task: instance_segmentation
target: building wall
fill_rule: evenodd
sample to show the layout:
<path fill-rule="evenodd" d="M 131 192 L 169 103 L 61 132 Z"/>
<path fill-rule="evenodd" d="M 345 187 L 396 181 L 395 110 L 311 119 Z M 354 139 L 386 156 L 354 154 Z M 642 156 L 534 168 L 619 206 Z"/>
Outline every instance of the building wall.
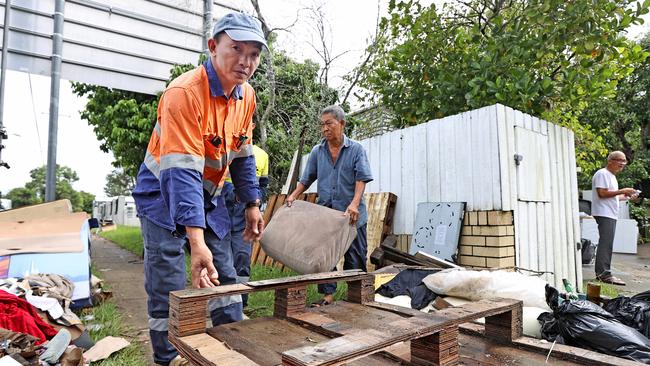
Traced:
<path fill-rule="evenodd" d="M 473 211 L 465 213 L 458 251 L 458 261 L 460 265 L 479 268 L 488 268 L 511 269 L 516 266 L 515 255 L 515 229 L 512 211 Z"/>

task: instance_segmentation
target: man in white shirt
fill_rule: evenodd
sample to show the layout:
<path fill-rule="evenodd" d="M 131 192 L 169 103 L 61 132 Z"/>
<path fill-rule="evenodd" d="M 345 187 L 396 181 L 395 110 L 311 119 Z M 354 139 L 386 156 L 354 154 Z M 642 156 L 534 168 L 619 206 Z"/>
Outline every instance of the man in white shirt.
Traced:
<path fill-rule="evenodd" d="M 637 194 L 635 189 L 631 188 L 627 188 L 619 189 L 616 175 L 622 171 L 627 163 L 626 155 L 620 151 L 613 151 L 608 155 L 606 167 L 599 170 L 594 174 L 592 181 L 592 195 L 591 214 L 597 222 L 599 233 L 599 239 L 596 258 L 595 269 L 597 279 L 603 282 L 616 285 L 626 285 L 622 280 L 612 275 L 610 269 L 613 244 L 619 210 L 619 200 L 626 200 L 630 198 L 634 198 Z"/>

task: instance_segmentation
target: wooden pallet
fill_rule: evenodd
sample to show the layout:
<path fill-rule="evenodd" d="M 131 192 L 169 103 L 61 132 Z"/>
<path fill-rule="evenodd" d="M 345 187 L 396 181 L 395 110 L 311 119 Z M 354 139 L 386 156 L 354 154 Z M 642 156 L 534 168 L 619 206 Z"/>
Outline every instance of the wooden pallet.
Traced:
<path fill-rule="evenodd" d="M 317 274 L 199 289 L 171 292 L 170 299 L 169 340 L 183 356 L 193 365 L 298 365 L 305 366 L 350 364 L 355 365 L 387 365 L 401 363 L 399 356 L 388 352 L 392 347 L 410 341 L 410 363 L 414 365 L 459 365 L 458 325 L 464 323 L 486 317 L 485 334 L 493 340 L 509 344 L 522 334 L 522 301 L 506 299 L 486 300 L 447 309 L 431 314 L 374 302 L 374 275 L 353 270 Z M 206 329 L 207 301 L 212 298 L 268 290 L 275 290 L 274 317 L 249 320 Z M 337 281 L 348 282 L 348 300 L 319 308 L 306 308 L 306 285 Z"/>
<path fill-rule="evenodd" d="M 366 193 L 364 196 L 368 212 L 367 235 L 368 255 L 379 246 L 386 236 L 392 232 L 392 224 L 397 198 L 397 196 L 389 192 L 382 192 L 380 193 Z M 262 264 L 268 266 L 274 266 L 281 269 L 286 269 L 283 264 L 266 255 L 259 242 L 254 242 L 251 255 L 251 263 Z M 272 218 L 274 213 L 285 204 L 287 195 L 282 194 L 278 195 L 273 195 L 269 197 L 264 215 L 265 222 L 268 223 Z M 297 199 L 315 203 L 317 199 L 317 194 L 312 193 L 302 195 Z M 374 266 L 368 256 L 367 265 L 369 270 L 374 270 Z"/>

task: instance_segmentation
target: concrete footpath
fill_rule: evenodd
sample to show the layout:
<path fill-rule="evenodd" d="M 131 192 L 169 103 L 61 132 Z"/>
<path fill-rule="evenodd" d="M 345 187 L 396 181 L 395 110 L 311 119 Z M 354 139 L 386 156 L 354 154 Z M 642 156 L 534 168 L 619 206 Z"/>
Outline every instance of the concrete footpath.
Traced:
<path fill-rule="evenodd" d="M 614 253 L 612 257 L 611 270 L 612 268 L 612 274 L 626 282 L 626 286 L 613 286 L 618 290 L 620 295 L 631 296 L 644 291 L 650 290 L 650 244 L 642 244 L 637 246 L 637 254 L 624 254 Z M 595 280 L 594 264 L 590 265 L 583 265 L 583 278 L 586 280 Z"/>
<path fill-rule="evenodd" d="M 148 331 L 147 298 L 144 286 L 144 271 L 142 259 L 130 252 L 121 248 L 112 242 L 93 235 L 91 253 L 92 262 L 107 287 L 113 291 L 113 299 L 123 317 L 123 324 L 127 327 L 128 331 L 124 336 L 129 339 L 138 340 L 141 344 L 149 365 L 154 365 Z"/>

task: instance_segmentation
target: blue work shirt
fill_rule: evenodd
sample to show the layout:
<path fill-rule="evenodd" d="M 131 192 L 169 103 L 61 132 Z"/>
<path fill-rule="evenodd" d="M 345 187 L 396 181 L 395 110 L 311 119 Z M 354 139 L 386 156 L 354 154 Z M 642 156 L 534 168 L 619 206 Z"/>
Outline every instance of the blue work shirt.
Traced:
<path fill-rule="evenodd" d="M 300 181 L 307 188 L 317 179 L 318 204 L 345 212 L 354 197 L 355 186 L 357 181 L 368 183 L 373 180 L 368 160 L 362 145 L 344 135 L 343 145 L 335 164 L 330 154 L 327 140 L 324 139 L 312 149 Z M 367 211 L 363 196 L 359 206 L 359 219 L 357 223 L 357 228 L 367 223 Z"/>

